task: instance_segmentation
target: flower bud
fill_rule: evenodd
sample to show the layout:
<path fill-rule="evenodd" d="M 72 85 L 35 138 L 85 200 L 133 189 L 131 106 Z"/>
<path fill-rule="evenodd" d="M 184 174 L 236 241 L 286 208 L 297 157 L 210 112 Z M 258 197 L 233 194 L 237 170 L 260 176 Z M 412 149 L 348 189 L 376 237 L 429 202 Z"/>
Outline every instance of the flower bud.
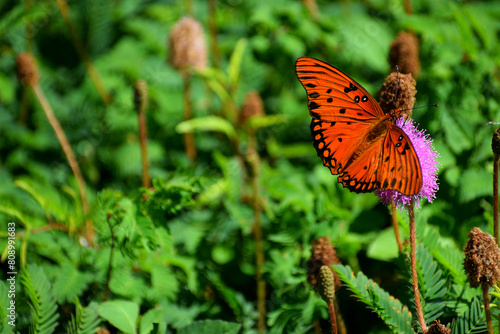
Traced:
<path fill-rule="evenodd" d="M 26 53 L 21 53 L 17 55 L 16 61 L 17 73 L 19 81 L 23 85 L 29 85 L 33 86 L 37 84 L 39 80 L 39 74 L 34 57 L 30 53 L 24 52 Z"/>
<path fill-rule="evenodd" d="M 197 21 L 190 17 L 182 17 L 171 29 L 169 37 L 169 63 L 178 70 L 185 73 L 189 67 L 206 67 L 208 63 L 207 55 L 207 51 L 203 29 L 202 25 Z"/>
<path fill-rule="evenodd" d="M 395 40 L 392 41 L 389 54 L 389 60 L 391 67 L 391 71 L 395 71 L 395 66 L 397 65 L 401 73 L 407 74 L 411 73 L 414 77 L 418 77 L 420 72 L 419 51 L 419 39 L 412 33 L 404 32 L 400 32 Z"/>
<path fill-rule="evenodd" d="M 255 116 L 257 117 L 264 116 L 265 114 L 263 102 L 258 92 L 254 90 L 247 92 L 242 107 L 239 114 L 239 119 L 238 124 L 242 125 L 250 118 Z"/>
<path fill-rule="evenodd" d="M 136 112 L 139 113 L 145 112 L 147 108 L 149 100 L 148 93 L 148 87 L 146 81 L 142 80 L 137 80 L 134 85 L 134 104 Z"/>

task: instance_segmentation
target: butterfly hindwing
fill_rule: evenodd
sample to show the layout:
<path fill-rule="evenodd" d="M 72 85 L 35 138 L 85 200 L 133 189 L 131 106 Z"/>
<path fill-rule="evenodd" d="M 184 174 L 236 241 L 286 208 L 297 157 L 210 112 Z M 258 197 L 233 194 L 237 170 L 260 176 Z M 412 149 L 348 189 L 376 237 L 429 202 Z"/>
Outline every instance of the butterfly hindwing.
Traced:
<path fill-rule="evenodd" d="M 417 194 L 422 186 L 422 176 L 420 163 L 412 144 L 408 137 L 402 129 L 391 123 L 388 131 L 386 135 L 378 139 L 369 147 L 340 174 L 338 180 L 345 187 L 356 193 L 366 192 L 370 192 L 374 190 L 395 190 L 406 196 Z"/>
<path fill-rule="evenodd" d="M 338 177 L 338 182 L 343 184 L 343 186 L 356 193 L 364 193 L 373 191 L 380 188 L 380 183 L 378 175 L 379 172 L 378 167 L 382 149 L 383 137 L 380 137 L 363 151 L 359 155 Z"/>
<path fill-rule="evenodd" d="M 383 112 L 376 101 L 361 85 L 338 69 L 326 63 L 311 57 L 302 57 L 297 60 L 296 65 L 296 73 L 298 78 L 306 90 L 308 97 L 308 104 L 311 115 L 315 118 L 327 121 L 338 121 L 343 118 L 347 118 L 360 121 L 369 121 L 382 116 Z"/>
<path fill-rule="evenodd" d="M 394 189 L 404 195 L 412 195 L 418 193 L 422 186 L 423 182 L 420 162 L 413 146 L 410 140 L 403 130 L 397 126 L 391 123 L 388 133 L 384 141 L 382 149 L 381 159 L 379 160 L 378 175 L 381 190 Z"/>

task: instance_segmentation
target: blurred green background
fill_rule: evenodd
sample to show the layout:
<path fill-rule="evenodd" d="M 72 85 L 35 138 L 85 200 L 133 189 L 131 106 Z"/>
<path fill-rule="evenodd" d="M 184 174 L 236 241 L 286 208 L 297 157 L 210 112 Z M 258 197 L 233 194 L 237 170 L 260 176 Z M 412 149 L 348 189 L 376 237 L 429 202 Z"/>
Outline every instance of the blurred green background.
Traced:
<path fill-rule="evenodd" d="M 263 276 L 267 289 L 267 324 L 269 332 L 315 332 L 314 322 L 325 327 L 327 316 L 325 303 L 311 292 L 306 279 L 306 264 L 312 239 L 329 235 L 342 262 L 370 277 L 397 298 L 410 305 L 404 268 L 404 256 L 398 256 L 388 209 L 372 194 L 354 194 L 341 187 L 321 162 L 311 144 L 306 93 L 293 72 L 297 57 L 312 56 L 337 66 L 375 95 L 390 70 L 388 58 L 390 44 L 400 31 L 413 31 L 420 40 L 421 75 L 417 79 L 417 106 L 439 103 L 439 107 L 414 110 L 413 119 L 430 135 L 440 156 L 439 190 L 433 203 L 423 203 L 417 217 L 421 224 L 432 226 L 457 250 L 463 249 L 468 231 L 475 225 L 487 232 L 492 222 L 491 190 L 492 168 L 491 138 L 496 126 L 486 123 L 499 121 L 500 5 L 497 1 L 411 1 L 413 15 L 406 14 L 402 1 L 363 1 L 219 0 L 212 15 L 207 1 L 120 1 L 76 0 L 68 2 L 71 24 L 112 99 L 106 105 L 91 80 L 56 1 L 5 1 L 0 2 L 0 220 L 4 237 L 8 221 L 17 221 L 18 264 L 38 264 L 52 284 L 59 307 L 59 328 L 64 328 L 77 295 L 82 304 L 101 303 L 107 286 L 109 300 L 128 300 L 139 306 L 138 315 L 160 309 L 153 327 L 174 331 L 200 319 L 217 319 L 240 323 L 244 333 L 256 332 L 254 213 L 252 206 L 251 170 L 240 162 L 252 150 L 251 131 L 238 125 L 229 113 L 239 110 L 248 91 L 255 90 L 261 95 L 266 116 L 256 128 L 257 152 L 261 159 L 259 184 L 265 261 Z M 193 164 L 186 155 L 182 135 L 184 76 L 169 64 L 168 36 L 174 24 L 189 12 L 204 28 L 210 68 L 192 72 L 190 96 L 195 119 L 210 116 L 213 122 L 194 126 L 197 158 Z M 89 247 L 83 240 L 84 221 L 77 184 L 52 128 L 32 91 L 16 80 L 16 55 L 28 50 L 36 57 L 40 74 L 39 83 L 64 130 L 75 153 L 87 185 L 92 220 L 96 230 L 95 247 Z M 148 84 L 150 100 L 147 115 L 150 170 L 155 189 L 149 192 L 149 201 L 142 200 L 149 190 L 141 189 L 142 170 L 137 115 L 134 110 L 133 83 L 140 78 Z M 381 320 L 342 290 L 338 299 L 350 333 L 382 333 L 388 331 Z M 21 331 L 28 326 L 28 305 L 19 303 Z M 215 23 L 220 56 L 215 56 L 209 25 Z M 63 224 L 67 229 L 36 230 L 49 223 Z M 102 326 L 111 329 L 117 324 L 102 315 Z M 107 277 L 110 252 L 114 254 L 110 281 Z M 0 249 L 6 250 L 7 238 L 0 238 Z M 307 4 L 317 5 L 317 18 Z M 109 217 L 116 223 L 113 235 Z M 402 238 L 407 238 L 403 222 Z M 407 219 L 403 210 L 399 219 Z"/>

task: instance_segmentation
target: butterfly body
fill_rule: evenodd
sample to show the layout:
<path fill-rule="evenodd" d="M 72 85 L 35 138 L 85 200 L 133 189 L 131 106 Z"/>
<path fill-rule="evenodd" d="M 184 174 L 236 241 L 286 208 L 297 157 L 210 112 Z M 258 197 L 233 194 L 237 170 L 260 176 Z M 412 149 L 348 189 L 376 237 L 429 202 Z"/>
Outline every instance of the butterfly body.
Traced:
<path fill-rule="evenodd" d="M 298 58 L 296 65 L 296 71 L 298 78 L 306 90 L 309 99 L 308 106 L 312 117 L 311 128 L 313 143 L 318 155 L 334 175 L 339 175 L 338 180 L 345 187 L 357 193 L 370 192 L 374 190 L 396 190 L 405 195 L 414 195 L 422 188 L 422 175 L 420 163 L 411 142 L 408 137 L 396 123 L 401 114 L 400 110 L 384 113 L 378 103 L 362 86 L 338 69 L 326 63 L 310 57 Z"/>

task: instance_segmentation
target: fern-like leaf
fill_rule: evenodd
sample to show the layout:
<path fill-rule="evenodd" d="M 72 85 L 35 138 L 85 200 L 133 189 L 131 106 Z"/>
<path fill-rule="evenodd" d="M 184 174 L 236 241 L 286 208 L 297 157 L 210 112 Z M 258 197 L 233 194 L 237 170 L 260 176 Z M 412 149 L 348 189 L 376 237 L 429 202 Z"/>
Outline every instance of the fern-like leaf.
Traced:
<path fill-rule="evenodd" d="M 451 328 L 453 334 L 479 333 L 483 333 L 487 332 L 487 329 L 485 320 L 484 311 L 482 308 L 482 298 L 478 296 L 474 298 L 467 311 L 460 316 L 453 320 Z"/>
<path fill-rule="evenodd" d="M 446 281 L 442 277 L 442 271 L 438 269 L 437 263 L 429 252 L 423 245 L 419 245 L 417 252 L 417 270 L 420 288 L 420 292 L 422 296 L 422 309 L 424 313 L 425 322 L 428 324 L 437 319 L 443 314 L 443 309 L 446 305 L 446 301 L 442 298 L 447 294 L 448 289 L 446 285 Z"/>
<path fill-rule="evenodd" d="M 367 305 L 374 311 L 375 311 L 394 333 L 415 333 L 412 327 L 412 316 L 407 307 L 384 290 L 377 284 L 360 272 L 356 277 L 349 266 L 337 265 L 333 265 L 333 269 L 338 273 L 340 278 L 348 288 L 354 293 L 355 297 Z"/>
<path fill-rule="evenodd" d="M 92 301 L 87 307 L 83 308 L 77 299 L 75 299 L 76 312 L 76 316 L 71 315 L 73 316 L 68 326 L 67 334 L 92 334 L 96 333 L 100 323 L 100 318 L 98 312 L 98 304 Z"/>
<path fill-rule="evenodd" d="M 31 333 L 42 334 L 48 334 L 53 333 L 58 324 L 57 320 L 59 316 L 57 309 L 56 299 L 53 294 L 50 283 L 44 273 L 41 267 L 34 265 L 30 265 L 27 269 L 23 268 L 19 276 L 22 284 L 31 302 L 30 306 L 32 310 Z"/>
<path fill-rule="evenodd" d="M 62 265 L 58 271 L 58 274 L 55 280 L 53 286 L 55 295 L 59 304 L 65 303 L 64 302 L 73 300 L 77 295 L 81 295 L 88 285 L 92 279 L 92 275 L 89 273 L 83 273 L 77 270 L 72 264 L 67 263 Z"/>

